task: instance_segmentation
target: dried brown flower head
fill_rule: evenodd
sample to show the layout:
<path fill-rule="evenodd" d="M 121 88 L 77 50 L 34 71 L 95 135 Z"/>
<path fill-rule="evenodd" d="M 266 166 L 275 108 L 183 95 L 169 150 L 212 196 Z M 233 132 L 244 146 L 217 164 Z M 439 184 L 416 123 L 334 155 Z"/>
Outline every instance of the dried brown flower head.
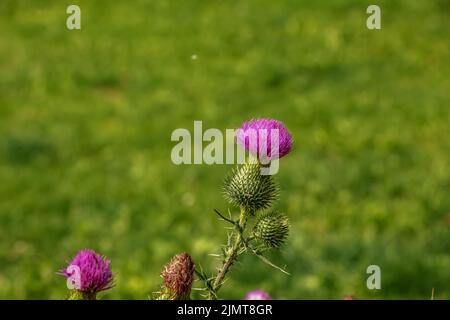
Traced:
<path fill-rule="evenodd" d="M 194 278 L 195 265 L 191 257 L 188 253 L 183 252 L 174 256 L 161 273 L 163 280 L 163 292 L 167 295 L 166 298 L 172 300 L 187 300 L 190 298 L 190 294 Z"/>

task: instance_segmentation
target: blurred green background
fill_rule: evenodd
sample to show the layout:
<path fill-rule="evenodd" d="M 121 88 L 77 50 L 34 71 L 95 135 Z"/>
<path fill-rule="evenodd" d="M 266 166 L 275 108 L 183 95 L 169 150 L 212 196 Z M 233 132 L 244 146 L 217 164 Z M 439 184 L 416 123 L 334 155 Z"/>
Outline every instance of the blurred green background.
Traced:
<path fill-rule="evenodd" d="M 176 253 L 187 250 L 204 268 L 213 271 L 217 264 L 208 254 L 217 252 L 226 235 L 223 222 L 217 221 L 212 209 L 228 210 L 219 188 L 231 165 L 173 165 L 170 159 L 172 131 L 177 128 L 193 129 L 193 120 L 202 120 L 204 128 L 236 128 L 245 120 L 256 117 L 272 117 L 284 121 L 295 137 L 295 148 L 282 162 L 276 178 L 283 193 L 276 207 L 288 214 L 293 224 L 290 240 L 281 253 L 270 256 L 277 264 L 286 265 L 292 275 L 287 277 L 250 256 L 234 267 L 221 293 L 223 298 L 242 298 L 250 289 L 263 288 L 279 299 L 339 299 L 348 294 L 370 299 L 429 299 L 433 287 L 437 298 L 450 298 L 450 116 L 449 101 L 450 79 L 450 1 L 375 1 L 382 9 L 382 30 L 372 32 L 366 28 L 366 7 L 374 1 L 181 0 L 177 1 L 77 1 L 1 0 L 0 5 L 0 298 L 62 299 L 66 294 L 65 280 L 55 274 L 79 249 L 90 247 L 111 258 L 117 287 L 101 296 L 105 299 L 125 298 L 145 299 L 159 287 L 161 267 Z M 75 3 L 82 9 L 82 31 L 69 31 L 66 27 L 66 6 Z M 366 289 L 366 267 L 372 263 L 381 266 L 382 290 Z"/>

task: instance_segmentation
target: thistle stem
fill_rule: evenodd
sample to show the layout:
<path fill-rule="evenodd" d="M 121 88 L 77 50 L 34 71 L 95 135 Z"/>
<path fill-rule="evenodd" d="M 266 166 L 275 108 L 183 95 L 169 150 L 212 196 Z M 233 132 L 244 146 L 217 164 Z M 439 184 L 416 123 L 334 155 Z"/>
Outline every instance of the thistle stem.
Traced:
<path fill-rule="evenodd" d="M 225 277 L 227 273 L 236 260 L 239 255 L 239 252 L 242 246 L 243 242 L 242 234 L 246 226 L 247 221 L 248 217 L 248 212 L 243 208 L 241 208 L 238 227 L 240 229 L 235 231 L 234 240 L 231 246 L 231 250 L 228 250 L 227 255 L 214 281 L 213 286 L 213 292 L 210 292 L 208 296 L 208 300 L 214 300 L 218 297 L 215 295 L 222 285 Z"/>

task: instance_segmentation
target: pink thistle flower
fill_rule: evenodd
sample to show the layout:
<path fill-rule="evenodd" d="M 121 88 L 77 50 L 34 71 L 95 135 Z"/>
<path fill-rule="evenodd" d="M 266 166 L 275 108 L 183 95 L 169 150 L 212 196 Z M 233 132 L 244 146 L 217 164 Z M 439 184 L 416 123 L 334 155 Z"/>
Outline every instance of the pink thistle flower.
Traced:
<path fill-rule="evenodd" d="M 110 266 L 110 260 L 107 260 L 105 257 L 98 254 L 94 251 L 89 249 L 85 249 L 78 252 L 76 255 L 66 268 L 61 270 L 62 275 L 67 278 L 75 277 L 74 272 L 79 272 L 78 279 L 80 280 L 76 283 L 74 288 L 78 291 L 88 294 L 93 294 L 94 298 L 96 293 L 109 289 L 113 286 L 113 275 Z"/>
<path fill-rule="evenodd" d="M 272 297 L 266 292 L 262 290 L 256 289 L 258 290 L 254 290 L 247 293 L 244 299 L 245 300 L 272 300 Z"/>
<path fill-rule="evenodd" d="M 293 142 L 292 136 L 288 130 L 282 122 L 277 120 L 261 118 L 262 119 L 254 119 L 243 123 L 240 129 L 238 129 L 236 133 L 237 143 L 242 146 L 248 151 L 259 158 L 267 158 L 270 160 L 281 158 L 288 154 L 291 150 Z"/>

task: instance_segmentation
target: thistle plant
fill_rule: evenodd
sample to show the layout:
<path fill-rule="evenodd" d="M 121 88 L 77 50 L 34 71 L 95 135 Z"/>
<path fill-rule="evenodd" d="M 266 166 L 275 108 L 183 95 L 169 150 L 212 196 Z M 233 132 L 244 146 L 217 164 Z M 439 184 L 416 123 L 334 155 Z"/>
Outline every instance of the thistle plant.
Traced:
<path fill-rule="evenodd" d="M 249 161 L 234 169 L 225 179 L 223 187 L 223 196 L 238 213 L 233 214 L 229 211 L 227 216 L 214 209 L 221 219 L 231 225 L 231 230 L 228 234 L 227 242 L 222 247 L 221 253 L 214 256 L 219 257 L 221 262 L 216 274 L 209 276 L 200 266 L 198 270 L 190 255 L 186 253 L 176 254 L 163 269 L 161 276 L 163 280 L 160 291 L 155 293 L 155 299 L 160 300 L 189 300 L 194 280 L 194 272 L 206 286 L 200 289 L 206 291 L 205 297 L 211 300 L 218 299 L 218 293 L 225 281 L 226 276 L 241 255 L 247 253 L 257 256 L 265 263 L 287 274 L 283 268 L 279 267 L 266 258 L 264 253 L 269 250 L 279 250 L 286 241 L 289 231 L 289 222 L 287 216 L 271 208 L 279 196 L 279 189 L 272 175 L 265 169 L 270 168 L 271 163 L 283 157 L 289 153 L 292 147 L 292 136 L 281 121 L 269 119 L 256 119 L 244 123 L 241 128 L 237 130 L 236 139 L 237 143 L 246 149 L 252 157 Z M 109 289 L 113 286 L 113 276 L 110 266 L 110 261 L 92 250 L 87 249 L 78 252 L 66 268 L 61 269 L 60 274 L 67 278 L 67 284 L 70 291 L 69 300 L 96 300 L 97 293 Z M 247 300 L 253 299 L 266 300 L 271 299 L 270 295 L 260 290 L 253 290 L 246 295 Z"/>
<path fill-rule="evenodd" d="M 70 300 L 97 300 L 97 293 L 107 290 L 113 287 L 113 275 L 110 266 L 110 261 L 98 254 L 94 250 L 86 249 L 78 252 L 66 268 L 64 268 L 58 273 L 68 279 L 67 283 L 70 291 L 68 298 Z"/>
<path fill-rule="evenodd" d="M 224 198 L 234 207 L 240 208 L 238 216 L 229 213 L 227 217 L 215 209 L 221 219 L 232 225 L 226 244 L 222 246 L 221 254 L 213 255 L 222 259 L 216 275 L 209 276 L 201 269 L 196 271 L 197 276 L 204 281 L 207 300 L 218 299 L 218 293 L 224 282 L 227 274 L 242 254 L 249 253 L 258 257 L 265 263 L 287 274 L 285 270 L 275 265 L 263 255 L 265 251 L 279 249 L 286 241 L 289 230 L 288 217 L 274 210 L 269 210 L 277 199 L 279 195 L 279 190 L 272 175 L 262 174 L 263 168 L 268 166 L 270 162 L 283 157 L 289 153 L 292 147 L 292 137 L 282 122 L 270 119 L 256 119 L 244 123 L 237 133 L 237 143 L 244 147 L 254 158 L 246 163 L 232 170 L 231 174 L 224 180 L 223 192 Z"/>

